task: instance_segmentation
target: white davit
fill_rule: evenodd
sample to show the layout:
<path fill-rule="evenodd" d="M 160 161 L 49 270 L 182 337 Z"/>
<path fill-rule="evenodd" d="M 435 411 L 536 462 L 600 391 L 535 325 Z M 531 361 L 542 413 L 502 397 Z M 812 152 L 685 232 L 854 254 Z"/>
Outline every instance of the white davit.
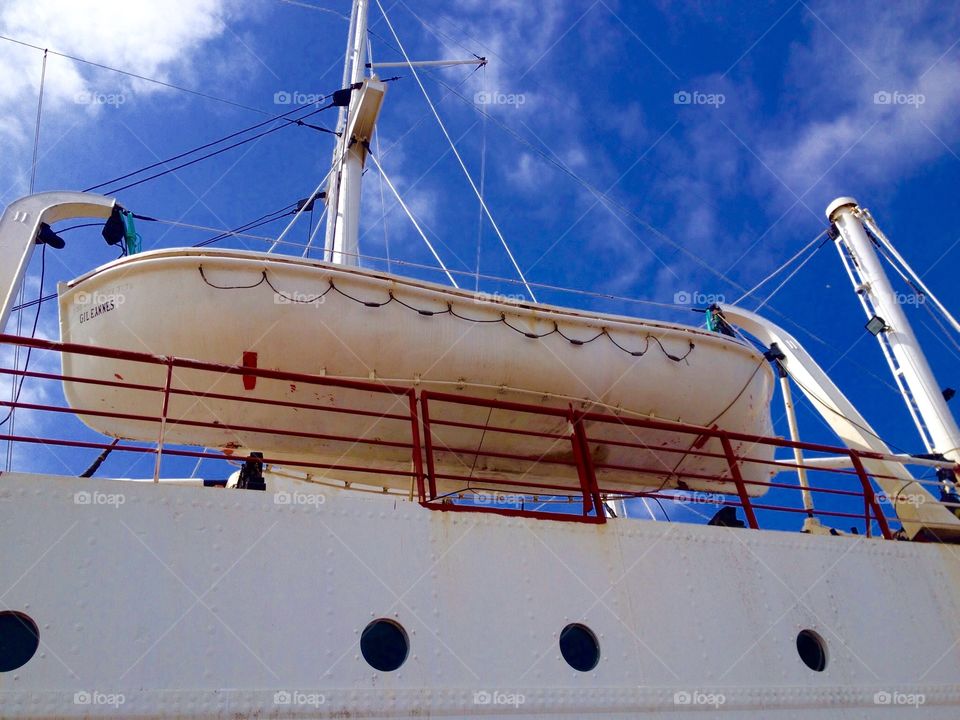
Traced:
<path fill-rule="evenodd" d="M 61 334 L 64 341 L 235 365 L 255 352 L 257 368 L 368 381 L 557 408 L 574 407 L 630 417 L 642 416 L 754 435 L 772 435 L 769 406 L 775 378 L 763 355 L 741 341 L 695 328 L 617 316 L 603 316 L 475 294 L 384 273 L 262 253 L 219 250 L 179 249 L 144 253 L 114 261 L 60 287 Z M 410 442 L 410 425 L 384 418 L 313 411 L 278 405 L 174 394 L 170 402 L 165 442 L 264 454 L 269 458 L 361 465 L 410 470 L 410 450 L 385 447 L 382 441 Z M 596 449 L 600 486 L 612 489 L 677 486 L 677 475 L 730 476 L 718 442 L 712 440 L 700 449 L 719 453 L 719 459 L 665 452 L 664 447 L 687 449 L 697 437 L 611 425 L 603 437 L 643 445 L 646 451 L 606 444 Z M 449 448 L 479 449 L 502 454 L 530 452 L 530 438 L 445 426 L 435 428 L 437 473 L 453 467 L 507 480 L 577 484 L 575 469 L 549 461 L 570 459 L 569 443 L 557 443 L 538 463 L 444 451 Z M 64 375 L 124 382 L 117 388 L 65 381 L 66 397 L 73 408 L 157 416 L 158 394 L 130 388 L 130 384 L 164 385 L 165 367 L 64 354 Z M 252 388 L 239 376 L 177 369 L 174 384 L 194 391 L 278 402 L 301 402 L 388 412 L 384 398 L 368 392 L 259 378 Z M 458 405 L 447 409 L 446 420 L 505 426 L 522 422 L 525 431 L 567 434 L 565 418 L 529 415 Z M 104 434 L 138 440 L 156 440 L 155 423 L 79 414 L 88 425 Z M 269 432 L 287 429 L 378 439 L 378 445 L 327 441 Z M 734 443 L 739 453 L 760 460 L 772 460 L 772 446 Z M 771 476 L 767 465 L 743 463 L 744 480 L 764 482 Z M 689 478 L 679 484 L 695 489 L 735 492 L 732 485 Z M 178 419 L 256 428 L 256 432 L 182 424 Z M 605 468 L 604 464 L 651 468 L 650 472 Z M 391 398 L 394 413 L 404 413 L 403 403 Z M 388 475 L 378 474 L 376 484 L 392 485 Z M 751 494 L 762 494 L 764 487 L 748 484 Z M 439 490 L 464 485 L 440 482 Z M 392 481 L 409 487 L 409 478 Z"/>

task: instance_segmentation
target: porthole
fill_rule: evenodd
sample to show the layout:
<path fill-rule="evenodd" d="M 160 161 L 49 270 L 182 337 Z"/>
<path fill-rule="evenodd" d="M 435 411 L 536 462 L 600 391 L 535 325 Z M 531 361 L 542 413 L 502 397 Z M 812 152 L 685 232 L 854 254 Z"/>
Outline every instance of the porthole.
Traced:
<path fill-rule="evenodd" d="M 593 670 L 599 662 L 600 656 L 600 649 L 598 641 L 594 633 L 584 625 L 577 623 L 566 625 L 561 632 L 559 642 L 561 653 L 565 661 L 573 668 L 581 672 L 587 672 Z"/>
<path fill-rule="evenodd" d="M 0 672 L 10 672 L 23 666 L 31 660 L 39 647 L 39 630 L 35 622 L 29 617 L 23 613 L 11 611 L 1 611 L 0 616 Z"/>
<path fill-rule="evenodd" d="M 409 650 L 409 640 L 405 631 L 398 623 L 387 619 L 377 619 L 366 626 L 361 635 L 360 644 L 361 652 L 366 662 L 376 669 L 383 672 L 389 672 L 397 670 L 406 660 Z"/>
<path fill-rule="evenodd" d="M 820 635 L 813 631 L 808 629 L 804 629 L 798 635 L 796 641 L 797 651 L 801 659 L 807 667 L 816 672 L 821 672 L 825 670 L 827 663 L 827 652 L 826 643 Z"/>

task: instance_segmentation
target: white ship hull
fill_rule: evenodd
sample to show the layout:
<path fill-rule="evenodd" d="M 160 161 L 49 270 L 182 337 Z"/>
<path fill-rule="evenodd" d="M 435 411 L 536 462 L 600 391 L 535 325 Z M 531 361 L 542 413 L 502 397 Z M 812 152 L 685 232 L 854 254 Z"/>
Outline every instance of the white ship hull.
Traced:
<path fill-rule="evenodd" d="M 145 253 L 113 262 L 60 288 L 61 334 L 64 341 L 238 365 L 255 353 L 257 367 L 383 383 L 563 409 L 570 407 L 622 415 L 650 417 L 769 437 L 773 375 L 762 355 L 745 344 L 717 334 L 677 325 L 512 303 L 390 275 L 265 254 L 187 249 Z M 321 413 L 262 403 L 254 405 L 219 399 L 173 396 L 169 410 L 165 442 L 225 449 L 229 452 L 261 451 L 272 458 L 328 463 L 367 464 L 382 470 L 410 470 L 410 451 L 278 434 L 176 424 L 180 420 L 328 433 L 410 443 L 410 427 L 394 421 Z M 528 490 L 536 493 L 536 482 L 578 487 L 575 468 L 551 463 L 571 458 L 565 441 L 532 448 L 530 437 L 439 426 L 434 429 L 438 473 L 468 470 L 477 478 L 529 481 Z M 604 428 L 606 438 L 640 444 L 641 450 L 610 445 L 594 449 L 600 486 L 612 490 L 681 486 L 733 493 L 731 484 L 684 478 L 684 474 L 730 477 L 725 459 L 665 453 L 662 448 L 687 449 L 697 438 L 615 426 Z M 262 400 L 318 403 L 331 407 L 359 407 L 376 413 L 403 410 L 402 402 L 348 390 L 261 379 L 248 389 L 240 376 L 177 370 L 174 382 L 204 395 L 214 392 Z M 159 404 L 156 393 L 66 381 L 65 395 L 73 408 L 156 416 Z M 65 375 L 163 387 L 166 368 L 64 354 Z M 453 420 L 565 435 L 567 419 L 458 407 Z M 109 436 L 156 441 L 156 426 L 147 422 L 79 414 L 89 426 Z M 448 448 L 481 449 L 502 454 L 536 454 L 541 463 L 444 451 Z M 770 471 L 758 463 L 743 464 L 745 481 L 769 481 Z M 770 446 L 734 443 L 749 458 L 771 460 Z M 408 489 L 410 480 L 370 474 L 366 480 Z M 651 468 L 656 471 L 638 472 L 603 468 L 603 464 Z M 441 493 L 463 487 L 464 482 L 440 482 Z M 718 441 L 712 439 L 701 449 L 723 455 Z M 747 484 L 749 494 L 762 494 L 764 487 Z"/>
<path fill-rule="evenodd" d="M 334 492 L 318 502 L 277 503 L 274 494 L 6 473 L 0 476 L 0 541 L 6 549 L 0 567 L 3 607 L 30 614 L 40 629 L 41 648 L 25 667 L 0 675 L 0 717 L 355 718 L 442 717 L 634 718 L 953 719 L 960 715 L 960 567 L 950 546 L 629 521 L 593 526 L 492 516 L 426 512 L 415 504 Z M 395 673 L 372 670 L 357 647 L 361 631 L 373 617 L 400 622 L 410 638 L 409 656 Z M 560 656 L 557 633 L 571 621 L 589 626 L 600 642 L 601 660 L 591 672 L 574 671 Z M 794 640 L 801 629 L 814 629 L 826 642 L 829 663 L 823 672 L 813 672 L 799 660 Z"/>

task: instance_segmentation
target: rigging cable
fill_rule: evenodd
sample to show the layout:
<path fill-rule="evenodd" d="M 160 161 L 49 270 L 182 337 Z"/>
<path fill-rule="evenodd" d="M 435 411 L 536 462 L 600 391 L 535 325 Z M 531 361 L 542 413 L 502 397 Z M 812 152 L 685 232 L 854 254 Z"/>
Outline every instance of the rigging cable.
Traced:
<path fill-rule="evenodd" d="M 207 154 L 181 164 L 171 167 L 147 177 L 107 191 L 106 194 L 113 195 L 123 190 L 128 189 L 192 165 L 222 153 L 290 126 L 303 124 L 302 120 L 332 107 L 332 102 L 307 114 L 296 120 L 292 120 L 287 124 L 274 127 Z"/>
<path fill-rule="evenodd" d="M 748 297 L 752 295 L 761 287 L 784 270 L 796 260 L 819 240 L 826 232 L 826 229 L 815 237 L 801 249 L 749 290 L 743 293 L 733 304 L 738 305 Z M 771 298 L 768 296 L 767 301 Z"/>
<path fill-rule="evenodd" d="M 39 291 L 41 298 L 43 294 L 43 288 L 45 276 L 45 260 L 47 244 L 43 244 L 41 254 L 40 286 Z M 31 332 L 30 337 L 35 338 L 38 326 L 42 303 L 36 302 L 37 309 L 35 315 Z M 18 403 L 26 375 L 22 373 L 12 400 L 13 405 Z M 5 425 L 8 421 L 12 421 L 14 415 L 15 407 L 11 406 L 6 416 L 0 422 L 0 426 Z M 33 347 L 28 347 L 24 365 L 24 372 L 25 374 L 30 364 Z M 10 457 L 8 453 L 8 462 Z"/>
<path fill-rule="evenodd" d="M 0 34 L 0 39 L 40 51 L 48 52 L 53 55 L 77 62 L 125 75 L 133 78 L 190 94 L 206 99 L 230 105 L 242 109 L 265 115 L 270 114 L 263 110 L 209 94 L 187 88 L 136 73 L 109 66 L 53 50 L 49 50 L 33 44 Z"/>
<path fill-rule="evenodd" d="M 481 206 L 478 213 L 477 238 L 477 244 L 475 270 L 476 271 L 474 291 L 479 291 L 479 282 L 481 255 L 483 232 L 483 223 L 482 196 L 485 190 L 486 163 L 487 157 L 487 119 L 483 116 L 481 128 L 481 151 L 480 182 Z M 487 92 L 487 73 L 484 65 L 484 71 L 482 77 L 482 83 L 483 91 Z"/>
<path fill-rule="evenodd" d="M 30 195 L 34 194 L 38 160 L 38 156 L 43 103 L 48 53 L 45 48 L 42 60 L 35 127 L 35 131 L 29 190 Z M 18 400 L 24 377 L 22 376 L 19 386 L 15 387 L 15 380 L 11 381 L 11 402 L 15 404 Z M 4 422 L 10 421 L 10 435 L 14 433 L 16 406 L 11 404 L 10 410 Z M 13 452 L 13 443 L 9 442 L 6 449 L 6 461 L 5 468 L 8 472 L 12 466 Z M 13 368 L 18 367 L 21 348 L 18 344 L 14 349 Z M 17 336 L 22 333 L 22 311 L 17 312 Z M 43 295 L 43 284 L 42 279 L 37 304 L 37 317 L 38 319 Z M 21 283 L 19 290 L 19 298 L 21 307 L 24 300 L 25 284 Z M 28 347 L 24 369 L 24 373 L 28 368 L 31 355 Z M 36 322 L 32 336 L 36 331 Z"/>
<path fill-rule="evenodd" d="M 925 301 L 929 294 L 917 286 L 894 261 L 888 254 L 885 248 L 875 242 L 875 244 L 881 258 L 887 261 L 890 266 L 913 291 L 919 299 L 916 305 L 922 305 L 946 337 L 956 350 L 960 351 L 960 343 L 957 342 L 953 332 L 944 325 L 942 320 L 929 306 Z M 951 318 L 947 318 L 948 322 Z"/>
<path fill-rule="evenodd" d="M 269 118 L 256 124 L 234 132 L 218 139 L 193 148 L 189 150 L 156 162 L 138 169 L 84 189 L 83 192 L 90 192 L 97 189 L 126 179 L 152 169 L 180 159 L 261 127 L 272 122 L 284 119 L 288 116 L 304 110 L 314 103 L 307 103 L 281 114 Z M 319 99 L 326 100 L 330 95 Z M 294 120 L 290 121 L 296 124 Z"/>
<path fill-rule="evenodd" d="M 466 166 L 426 90 L 420 77 L 397 34 L 380 0 L 376 0 L 377 5 L 394 39 L 398 45 L 440 128 L 450 145 L 451 149 L 481 205 L 494 230 L 501 242 L 515 270 L 522 281 L 532 300 L 536 301 L 536 297 L 532 290 L 499 228 Z"/>
<path fill-rule="evenodd" d="M 826 243 L 830 239 L 826 235 L 826 231 L 822 231 L 815 240 L 824 237 L 823 241 L 819 244 L 815 250 L 811 253 L 801 262 L 797 266 L 769 295 L 758 304 L 754 311 L 757 312 L 766 304 L 803 268 L 817 253 Z"/>
<path fill-rule="evenodd" d="M 409 218 L 434 257 L 440 265 L 450 282 L 455 288 L 459 288 L 459 286 L 427 237 L 380 164 L 376 156 L 370 152 L 368 147 L 368 155 L 394 195 L 400 205 Z"/>

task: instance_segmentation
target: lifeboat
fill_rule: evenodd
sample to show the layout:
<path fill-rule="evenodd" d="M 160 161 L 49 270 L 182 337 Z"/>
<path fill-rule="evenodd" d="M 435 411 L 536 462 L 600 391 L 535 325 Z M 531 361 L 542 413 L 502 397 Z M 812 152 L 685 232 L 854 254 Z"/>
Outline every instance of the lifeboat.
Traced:
<path fill-rule="evenodd" d="M 177 249 L 145 252 L 111 262 L 59 287 L 61 336 L 64 341 L 233 365 L 255 356 L 257 368 L 385 384 L 552 409 L 575 408 L 617 417 L 653 418 L 759 436 L 772 436 L 770 405 L 775 377 L 761 353 L 737 339 L 683 325 L 588 313 L 473 293 L 386 273 L 306 259 L 231 250 Z M 368 479 L 380 486 L 409 488 L 410 452 L 411 428 L 387 416 L 405 410 L 400 402 L 354 389 L 189 370 L 176 370 L 174 384 L 190 392 L 170 396 L 164 442 L 225 450 L 230 453 L 262 452 L 265 457 L 325 466 L 376 467 L 398 474 L 370 473 Z M 447 423 L 432 430 L 436 474 L 509 482 L 509 487 L 578 486 L 569 443 L 551 443 L 531 451 L 531 435 L 568 433 L 569 422 L 556 414 L 514 413 L 498 408 L 448 403 L 443 409 Z M 632 492 L 673 487 L 733 493 L 733 485 L 702 478 L 730 476 L 725 459 L 684 454 L 696 437 L 611 424 L 601 429 L 611 442 L 592 445 L 600 488 Z M 63 384 L 68 402 L 88 426 L 108 436 L 144 441 L 157 440 L 156 422 L 82 413 L 87 410 L 157 417 L 158 395 L 134 386 L 164 387 L 166 367 L 63 353 L 64 376 L 107 381 L 109 386 L 69 379 Z M 756 461 L 741 464 L 745 481 L 769 481 L 772 446 L 734 444 L 738 454 Z M 304 410 L 304 404 L 367 410 L 365 414 Z M 439 493 L 463 488 L 463 480 L 440 480 Z M 477 425 L 528 431 L 529 435 L 483 431 Z M 699 449 L 723 454 L 717 442 L 711 439 Z M 316 435 L 358 438 L 359 442 L 322 439 Z M 750 495 L 763 494 L 763 486 L 747 485 Z M 542 462 L 517 459 L 534 451 Z"/>

